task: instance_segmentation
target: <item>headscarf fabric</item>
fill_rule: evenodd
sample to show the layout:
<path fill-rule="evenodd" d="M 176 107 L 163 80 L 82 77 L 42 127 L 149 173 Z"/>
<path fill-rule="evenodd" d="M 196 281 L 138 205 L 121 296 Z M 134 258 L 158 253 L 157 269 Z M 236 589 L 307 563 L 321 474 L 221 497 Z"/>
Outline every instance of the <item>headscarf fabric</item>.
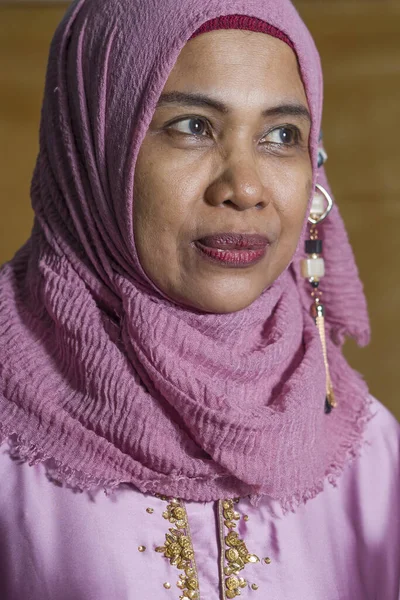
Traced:
<path fill-rule="evenodd" d="M 364 294 L 343 222 L 336 206 L 321 228 L 327 273 L 322 286 L 327 309 L 328 351 L 331 372 L 339 407 L 329 415 L 324 414 L 325 373 L 320 340 L 309 310 L 310 300 L 307 285 L 298 272 L 306 226 L 290 267 L 247 308 L 231 314 L 206 314 L 171 302 L 145 274 L 138 259 L 133 232 L 135 161 L 164 85 L 184 45 L 201 26 L 212 19 L 233 14 L 258 18 L 285 35 L 296 53 L 312 117 L 310 144 L 314 185 L 317 181 L 329 189 L 324 170 L 317 165 L 322 106 L 322 76 L 319 57 L 311 36 L 290 0 L 75 0 L 55 33 L 50 51 L 40 131 L 40 148 L 31 188 L 35 219 L 31 238 L 0 271 L 0 440 L 7 440 L 21 460 L 51 465 L 53 478 L 82 491 L 100 485 L 108 491 L 125 482 L 144 492 L 159 493 L 196 501 L 210 501 L 230 496 L 265 494 L 287 506 L 302 502 L 322 491 L 325 480 L 335 481 L 351 457 L 358 453 L 369 411 L 367 386 L 342 357 L 341 345 L 348 334 L 364 345 L 369 339 L 369 325 Z"/>

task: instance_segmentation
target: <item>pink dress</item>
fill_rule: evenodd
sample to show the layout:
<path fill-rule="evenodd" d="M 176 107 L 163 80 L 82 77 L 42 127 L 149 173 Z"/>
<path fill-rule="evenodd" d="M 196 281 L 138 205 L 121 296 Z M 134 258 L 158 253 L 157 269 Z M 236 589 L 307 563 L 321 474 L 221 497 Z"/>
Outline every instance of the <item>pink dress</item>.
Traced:
<path fill-rule="evenodd" d="M 336 487 L 326 484 L 323 492 L 293 513 L 284 514 L 277 504 L 264 497 L 256 508 L 245 497 L 236 502 L 188 503 L 146 495 L 128 486 L 120 486 L 112 496 L 106 496 L 101 489 L 90 493 L 77 493 L 48 481 L 43 465 L 29 466 L 11 460 L 3 444 L 0 454 L 0 600 L 176 600 L 180 597 L 207 600 L 239 597 L 248 600 L 399 600 L 400 562 L 399 425 L 385 408 L 374 399 L 373 410 L 376 415 L 369 423 L 361 456 L 347 467 Z"/>

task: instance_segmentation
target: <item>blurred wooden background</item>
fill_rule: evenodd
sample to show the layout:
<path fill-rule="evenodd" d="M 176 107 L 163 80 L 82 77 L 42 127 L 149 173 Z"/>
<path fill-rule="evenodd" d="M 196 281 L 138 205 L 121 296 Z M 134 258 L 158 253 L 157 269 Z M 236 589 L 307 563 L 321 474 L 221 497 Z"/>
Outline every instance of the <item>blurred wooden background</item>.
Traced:
<path fill-rule="evenodd" d="M 313 34 L 322 57 L 325 75 L 324 139 L 329 158 L 327 165 L 331 183 L 349 231 L 368 298 L 373 331 L 372 344 L 362 351 L 350 342 L 346 347 L 346 353 L 350 361 L 365 377 L 373 394 L 381 400 L 400 418 L 400 132 L 400 3 L 387 1 L 297 0 L 296 5 Z M 45 69 L 50 39 L 67 5 L 60 4 L 14 4 L 0 4 L 0 242 L 0 264 L 11 258 L 16 250 L 29 236 L 32 220 L 29 197 L 30 180 L 37 152 L 38 128 Z"/>

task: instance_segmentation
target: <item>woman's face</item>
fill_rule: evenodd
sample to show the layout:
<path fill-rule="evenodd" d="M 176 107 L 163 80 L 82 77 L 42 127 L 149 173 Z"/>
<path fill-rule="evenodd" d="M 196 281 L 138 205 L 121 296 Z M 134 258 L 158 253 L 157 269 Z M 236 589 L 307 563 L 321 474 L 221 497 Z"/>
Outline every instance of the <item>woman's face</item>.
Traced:
<path fill-rule="evenodd" d="M 148 277 L 173 301 L 207 312 L 218 313 L 234 312 L 249 306 L 288 267 L 297 246 L 311 190 L 312 172 L 308 146 L 310 123 L 307 101 L 294 52 L 284 42 L 261 33 L 232 30 L 220 30 L 201 35 L 188 42 L 182 51 L 167 81 L 138 156 L 135 173 L 134 208 L 134 233 L 139 260 Z"/>

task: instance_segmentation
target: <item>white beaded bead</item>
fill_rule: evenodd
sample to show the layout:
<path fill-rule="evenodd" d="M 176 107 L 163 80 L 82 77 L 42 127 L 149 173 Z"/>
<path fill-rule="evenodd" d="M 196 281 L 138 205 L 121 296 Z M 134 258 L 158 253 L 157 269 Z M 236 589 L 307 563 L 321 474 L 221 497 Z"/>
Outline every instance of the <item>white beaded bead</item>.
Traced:
<path fill-rule="evenodd" d="M 325 267 L 323 258 L 317 257 L 319 258 L 313 258 L 303 259 L 301 262 L 301 273 L 304 278 L 318 277 L 320 278 L 325 275 Z"/>

